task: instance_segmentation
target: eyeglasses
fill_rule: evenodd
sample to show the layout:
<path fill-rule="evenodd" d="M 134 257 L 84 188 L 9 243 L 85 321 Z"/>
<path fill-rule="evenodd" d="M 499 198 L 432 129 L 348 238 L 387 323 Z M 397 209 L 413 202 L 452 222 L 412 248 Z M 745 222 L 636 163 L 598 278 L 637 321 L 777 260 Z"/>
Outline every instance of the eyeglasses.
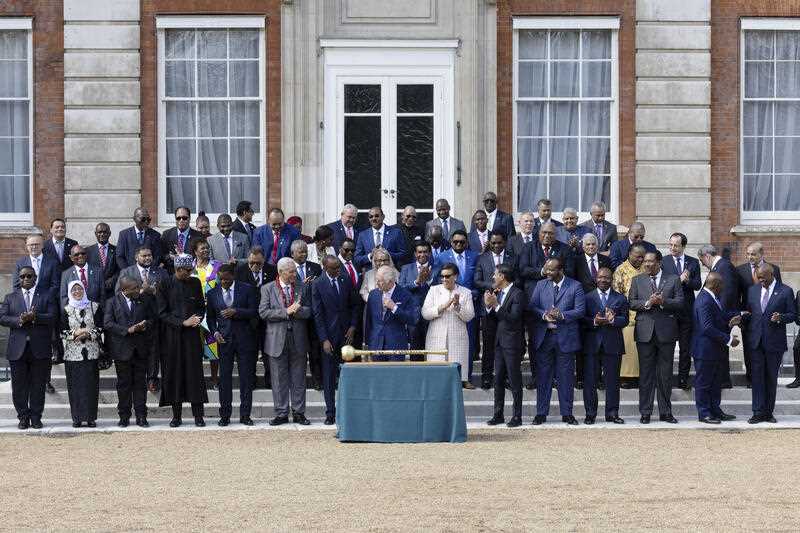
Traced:
<path fill-rule="evenodd" d="M 175 219 L 180 221 L 181 220 L 189 220 L 189 217 L 187 216 L 176 216 Z"/>
<path fill-rule="evenodd" d="M 72 256 L 85 256 L 88 254 L 85 252 L 76 252 L 72 253 Z"/>
<path fill-rule="evenodd" d="M 449 279 L 455 276 L 453 275 L 455 274 L 441 274 L 440 276 L 445 279 Z"/>
<path fill-rule="evenodd" d="M 143 216 L 145 217 L 141 217 L 138 219 L 144 222 L 149 222 L 153 219 L 149 216 Z"/>
<path fill-rule="evenodd" d="M 381 218 L 382 215 L 380 214 L 370 214 L 372 215 L 368 215 L 369 220 L 370 219 L 374 219 Z"/>
<path fill-rule="evenodd" d="M 19 277 L 21 279 L 33 279 L 35 276 L 35 274 L 20 274 Z"/>

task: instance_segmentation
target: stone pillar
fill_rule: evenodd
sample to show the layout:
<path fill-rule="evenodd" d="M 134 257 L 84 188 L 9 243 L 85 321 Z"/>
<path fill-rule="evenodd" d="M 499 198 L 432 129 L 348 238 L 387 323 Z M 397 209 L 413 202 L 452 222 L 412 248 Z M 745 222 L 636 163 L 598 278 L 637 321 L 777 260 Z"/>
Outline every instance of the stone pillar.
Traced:
<path fill-rule="evenodd" d="M 637 0 L 636 16 L 636 218 L 647 226 L 647 239 L 663 248 L 672 232 L 681 231 L 689 238 L 689 253 L 693 254 L 699 244 L 710 242 L 710 74 L 710 0 Z"/>
<path fill-rule="evenodd" d="M 70 236 L 82 242 L 94 242 L 93 229 L 96 221 L 105 221 L 112 226 L 112 241 L 121 228 L 129 225 L 133 210 L 140 204 L 140 51 L 140 0 L 64 0 L 64 8 L 65 148 L 65 217 L 68 223 Z"/>

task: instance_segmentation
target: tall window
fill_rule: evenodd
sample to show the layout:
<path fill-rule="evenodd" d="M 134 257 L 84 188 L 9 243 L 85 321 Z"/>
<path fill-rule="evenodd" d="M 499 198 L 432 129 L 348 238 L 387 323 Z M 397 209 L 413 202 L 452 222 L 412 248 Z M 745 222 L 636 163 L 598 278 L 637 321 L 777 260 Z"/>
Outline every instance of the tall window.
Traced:
<path fill-rule="evenodd" d="M 160 74 L 159 85 L 161 98 L 159 133 L 161 142 L 159 164 L 161 172 L 160 195 L 163 215 L 171 214 L 177 206 L 188 205 L 193 212 L 204 211 L 210 215 L 234 212 L 238 201 L 249 200 L 258 215 L 261 211 L 261 201 L 265 178 L 264 51 L 263 19 L 256 19 L 263 27 L 207 27 L 209 23 L 217 26 L 227 24 L 224 16 L 210 21 L 203 16 L 196 21 L 204 27 L 189 27 L 193 19 L 181 19 L 180 27 L 165 27 L 159 34 Z M 158 19 L 163 24 L 166 18 Z"/>
<path fill-rule="evenodd" d="M 30 222 L 32 218 L 31 198 L 32 154 L 31 132 L 32 118 L 32 93 L 31 24 L 30 19 L 0 19 L 0 222 L 15 223 Z"/>
<path fill-rule="evenodd" d="M 604 201 L 610 212 L 618 211 L 615 201 L 617 184 L 617 38 L 615 29 L 618 19 L 576 19 L 515 19 L 514 52 L 515 61 L 514 84 L 515 175 L 517 211 L 535 210 L 539 198 L 551 198 L 556 213 L 569 206 L 587 214 L 593 201 Z"/>
<path fill-rule="evenodd" d="M 742 32 L 743 62 L 742 68 L 741 151 L 741 198 L 742 220 L 800 223 L 800 31 L 782 30 L 780 24 L 776 24 L 778 31 L 762 29 L 746 30 Z M 761 25 L 768 21 L 762 20 Z"/>

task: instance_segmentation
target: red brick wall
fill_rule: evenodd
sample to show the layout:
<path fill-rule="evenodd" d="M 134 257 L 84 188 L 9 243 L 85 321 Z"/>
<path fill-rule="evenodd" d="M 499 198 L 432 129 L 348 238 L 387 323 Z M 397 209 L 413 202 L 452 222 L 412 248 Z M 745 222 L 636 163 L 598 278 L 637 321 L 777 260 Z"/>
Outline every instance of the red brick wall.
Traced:
<path fill-rule="evenodd" d="M 618 222 L 628 225 L 635 219 L 635 5 L 635 0 L 497 0 L 497 137 L 498 195 L 502 208 L 512 211 L 513 193 L 513 68 L 513 40 L 512 17 L 544 15 L 557 16 L 590 15 L 621 16 L 619 36 L 619 171 L 620 201 Z"/>
<path fill-rule="evenodd" d="M 63 2 L 59 0 L 0 0 L 0 16 L 33 17 L 33 27 L 34 129 L 33 133 L 34 153 L 33 195 L 34 223 L 41 228 L 48 228 L 50 219 L 64 214 L 64 147 L 63 141 L 64 109 L 63 30 Z M 0 225 L 0 272 L 9 272 L 18 256 L 24 255 L 24 236 L 7 233 L 3 236 L 3 229 Z"/>
<path fill-rule="evenodd" d="M 800 236 L 737 236 L 730 234 L 731 228 L 739 223 L 740 189 L 739 151 L 740 119 L 740 17 L 797 17 L 800 13 L 800 0 L 713 0 L 712 4 L 711 45 L 712 52 L 711 61 L 712 72 L 711 91 L 711 197 L 712 243 L 716 246 L 731 248 L 735 263 L 743 262 L 745 249 L 749 242 L 760 241 L 765 245 L 765 255 L 770 261 L 778 263 L 784 271 L 800 271 Z"/>
<path fill-rule="evenodd" d="M 262 212 L 281 204 L 281 71 L 280 0 L 143 0 L 141 4 L 142 15 L 141 24 L 141 89 L 142 203 L 153 213 L 158 213 L 157 118 L 157 44 L 155 22 L 156 15 L 178 14 L 183 15 L 262 15 L 267 18 L 265 55 L 267 72 L 266 103 L 267 128 L 266 151 L 267 192 L 262 201 Z"/>

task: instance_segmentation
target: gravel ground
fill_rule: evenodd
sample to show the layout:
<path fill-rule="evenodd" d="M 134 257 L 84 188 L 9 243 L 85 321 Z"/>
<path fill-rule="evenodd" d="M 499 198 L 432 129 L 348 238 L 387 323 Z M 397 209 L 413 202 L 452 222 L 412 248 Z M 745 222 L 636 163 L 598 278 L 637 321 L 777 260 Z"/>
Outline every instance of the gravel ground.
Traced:
<path fill-rule="evenodd" d="M 557 429 L 545 431 L 472 431 L 467 444 L 404 445 L 340 444 L 330 432 L 161 432 L 36 436 L 0 435 L 0 464 L 4 465 L 0 489 L 4 512 L 0 530 L 135 530 L 222 531 L 283 530 L 351 531 L 440 530 L 450 531 L 529 530 L 800 530 L 800 501 L 793 483 L 800 477 L 797 456 L 800 446 L 800 430 L 745 431 L 662 430 L 642 431 L 576 431 Z"/>

